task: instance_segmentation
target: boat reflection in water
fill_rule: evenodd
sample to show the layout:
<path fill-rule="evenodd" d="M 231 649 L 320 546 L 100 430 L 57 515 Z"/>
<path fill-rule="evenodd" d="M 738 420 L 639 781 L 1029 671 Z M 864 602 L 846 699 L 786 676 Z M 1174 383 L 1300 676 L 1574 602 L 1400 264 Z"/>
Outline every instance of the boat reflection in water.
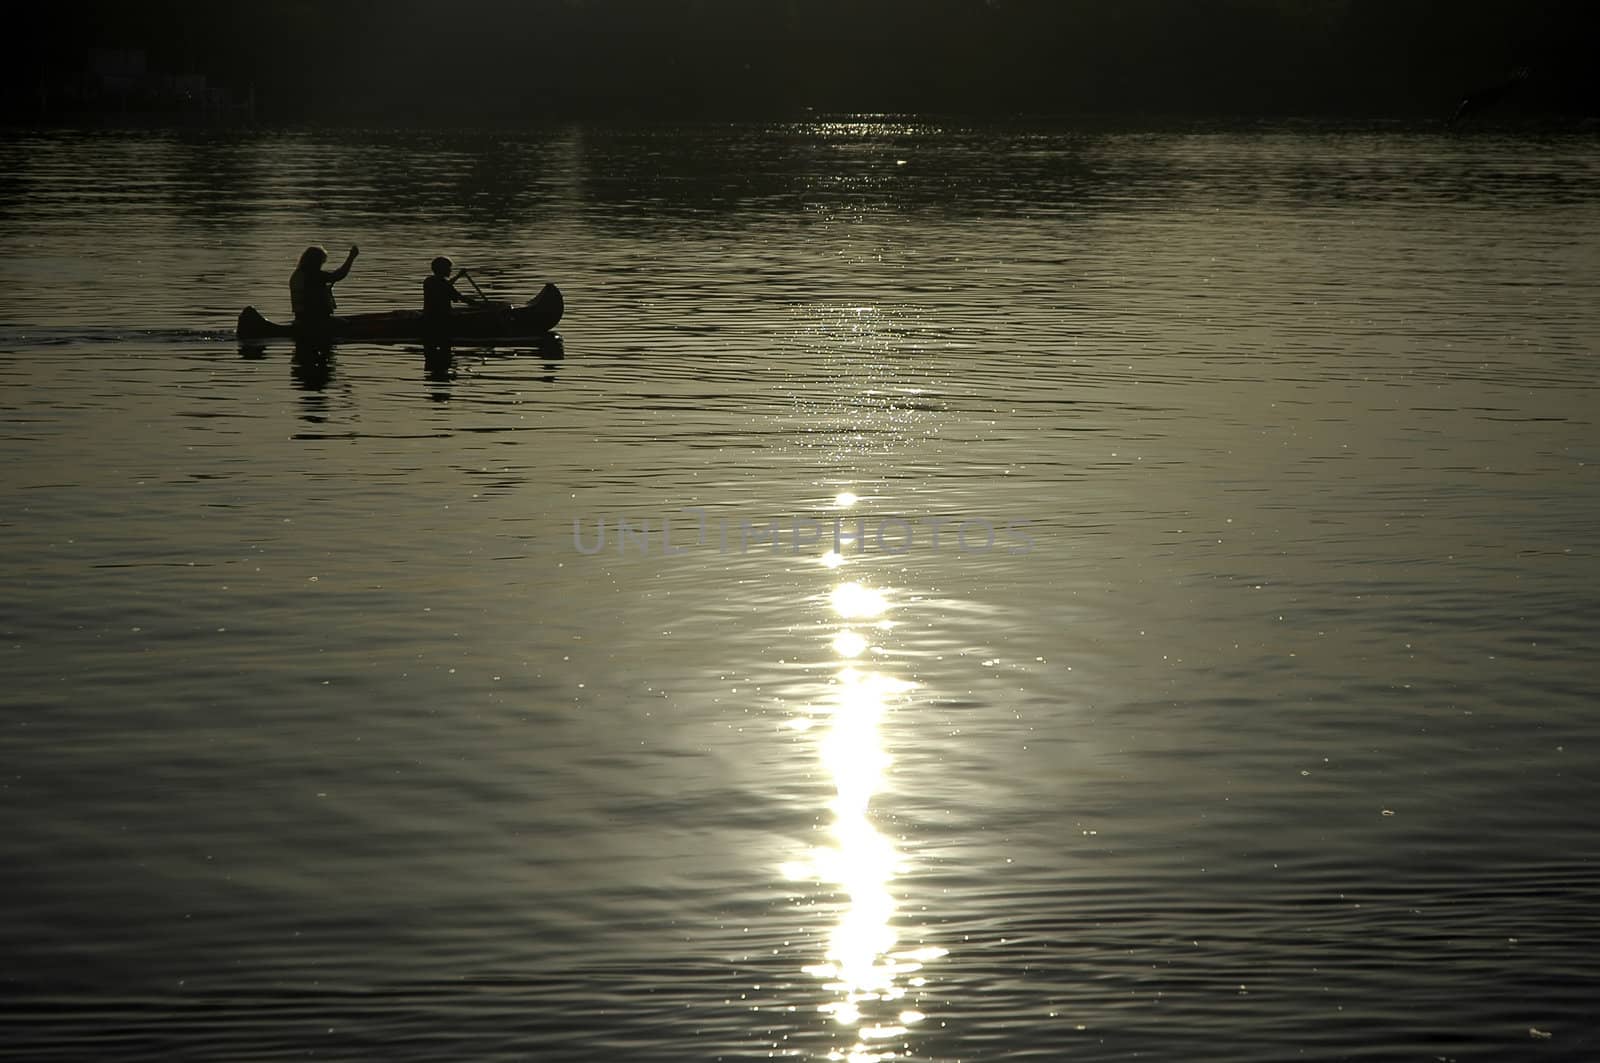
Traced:
<path fill-rule="evenodd" d="M 521 342 L 517 345 L 453 345 L 448 340 L 425 343 L 422 348 L 425 380 L 437 383 L 447 383 L 457 377 L 458 357 L 474 357 L 481 361 L 525 357 L 537 358 L 543 363 L 544 375 L 538 378 L 544 382 L 554 383 L 556 369 L 564 357 L 564 345 L 560 335 L 553 332 Z"/>
<path fill-rule="evenodd" d="M 851 1033 L 853 1042 L 828 1054 L 829 1059 L 861 1063 L 904 1057 L 909 1029 L 924 1018 L 908 996 L 925 982 L 919 971 L 925 962 L 946 954 L 941 948 L 900 949 L 895 923 L 896 907 L 891 884 L 904 867 L 893 842 L 873 824 L 872 801 L 885 790 L 890 760 L 879 729 L 889 707 L 915 686 L 858 662 L 872 649 L 872 638 L 890 630 L 889 603 L 883 592 L 855 582 L 843 582 L 833 588 L 828 602 L 840 623 L 830 645 L 841 661 L 823 719 L 798 718 L 790 725 L 804 731 L 821 724 L 828 727 L 817 748 L 834 785 L 832 845 L 813 850 L 806 859 L 783 866 L 784 877 L 833 885 L 849 898 L 831 933 L 823 961 L 806 967 L 804 972 L 822 981 L 832 997 L 820 1008 Z M 822 562 L 837 569 L 845 560 L 831 551 Z"/>

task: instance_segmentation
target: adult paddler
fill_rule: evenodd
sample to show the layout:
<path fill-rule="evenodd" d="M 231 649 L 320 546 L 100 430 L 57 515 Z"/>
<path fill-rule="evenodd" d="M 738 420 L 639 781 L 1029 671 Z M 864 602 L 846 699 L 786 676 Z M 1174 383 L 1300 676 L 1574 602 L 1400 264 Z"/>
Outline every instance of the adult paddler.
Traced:
<path fill-rule="evenodd" d="M 342 266 L 332 272 L 321 269 L 327 260 L 327 254 L 321 246 L 306 247 L 290 279 L 290 291 L 296 329 L 325 329 L 337 306 L 331 287 L 347 276 L 359 251 L 353 244 Z"/>

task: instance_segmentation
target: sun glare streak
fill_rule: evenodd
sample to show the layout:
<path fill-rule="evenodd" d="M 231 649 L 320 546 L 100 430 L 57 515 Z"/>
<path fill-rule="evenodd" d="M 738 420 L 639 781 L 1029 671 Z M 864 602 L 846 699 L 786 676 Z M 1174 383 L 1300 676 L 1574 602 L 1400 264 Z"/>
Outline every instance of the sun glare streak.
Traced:
<path fill-rule="evenodd" d="M 803 969 L 821 982 L 832 998 L 818 1007 L 835 1025 L 850 1029 L 854 1044 L 834 1051 L 828 1058 L 858 1063 L 873 1063 L 901 1056 L 895 1041 L 924 1016 L 904 1000 L 928 952 L 897 950 L 896 905 L 892 884 L 903 863 L 893 841 L 873 824 L 873 800 L 885 791 L 892 759 L 883 742 L 880 727 L 892 701 L 914 689 L 914 684 L 849 663 L 871 647 L 867 637 L 845 626 L 836 632 L 831 643 L 841 662 L 828 700 L 815 722 L 828 727 L 817 743 L 820 759 L 834 785 L 829 844 L 813 849 L 806 861 L 788 861 L 779 870 L 787 881 L 810 878 L 836 887 L 849 899 L 830 932 L 822 960 Z M 855 583 L 837 585 L 829 598 L 834 611 L 842 620 L 877 617 L 889 608 L 883 593 Z"/>
<path fill-rule="evenodd" d="M 851 582 L 839 585 L 831 592 L 830 601 L 835 612 L 845 620 L 878 617 L 888 609 L 888 602 L 882 593 L 858 583 Z"/>
<path fill-rule="evenodd" d="M 845 630 L 838 633 L 831 642 L 832 647 L 839 656 L 845 658 L 857 658 L 869 648 L 869 643 L 863 636 L 853 630 Z"/>

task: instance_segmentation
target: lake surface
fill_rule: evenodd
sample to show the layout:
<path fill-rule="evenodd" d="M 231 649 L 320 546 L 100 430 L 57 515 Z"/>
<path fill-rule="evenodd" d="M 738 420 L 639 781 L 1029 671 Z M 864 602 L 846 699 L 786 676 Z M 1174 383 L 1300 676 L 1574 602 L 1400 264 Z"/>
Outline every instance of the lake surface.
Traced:
<path fill-rule="evenodd" d="M 1128 134 L 971 129 L 865 119 L 795 126 L 579 127 L 518 135 L 22 133 L 0 142 L 0 428 L 2 878 L 0 1056 L 19 1059 L 1056 1060 L 1476 1060 L 1600 1058 L 1600 769 L 1600 360 L 1600 143 L 1593 138 L 1275 129 Z M 230 330 L 244 303 L 287 320 L 287 274 L 310 242 L 363 253 L 337 294 L 344 311 L 417 305 L 429 258 L 450 253 L 494 294 L 525 299 L 551 279 L 567 294 L 561 344 L 458 349 L 447 365 L 407 345 L 240 351 Z"/>

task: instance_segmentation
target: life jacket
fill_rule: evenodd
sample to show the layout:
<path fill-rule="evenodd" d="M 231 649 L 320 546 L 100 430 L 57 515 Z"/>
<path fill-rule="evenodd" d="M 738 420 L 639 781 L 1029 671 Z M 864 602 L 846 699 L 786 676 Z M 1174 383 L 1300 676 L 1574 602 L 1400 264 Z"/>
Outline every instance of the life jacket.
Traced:
<path fill-rule="evenodd" d="M 291 276 L 290 283 L 291 303 L 295 319 L 299 321 L 320 319 L 332 316 L 336 307 L 331 284 L 325 280 L 325 274 L 319 269 L 309 270 L 297 268 Z"/>

